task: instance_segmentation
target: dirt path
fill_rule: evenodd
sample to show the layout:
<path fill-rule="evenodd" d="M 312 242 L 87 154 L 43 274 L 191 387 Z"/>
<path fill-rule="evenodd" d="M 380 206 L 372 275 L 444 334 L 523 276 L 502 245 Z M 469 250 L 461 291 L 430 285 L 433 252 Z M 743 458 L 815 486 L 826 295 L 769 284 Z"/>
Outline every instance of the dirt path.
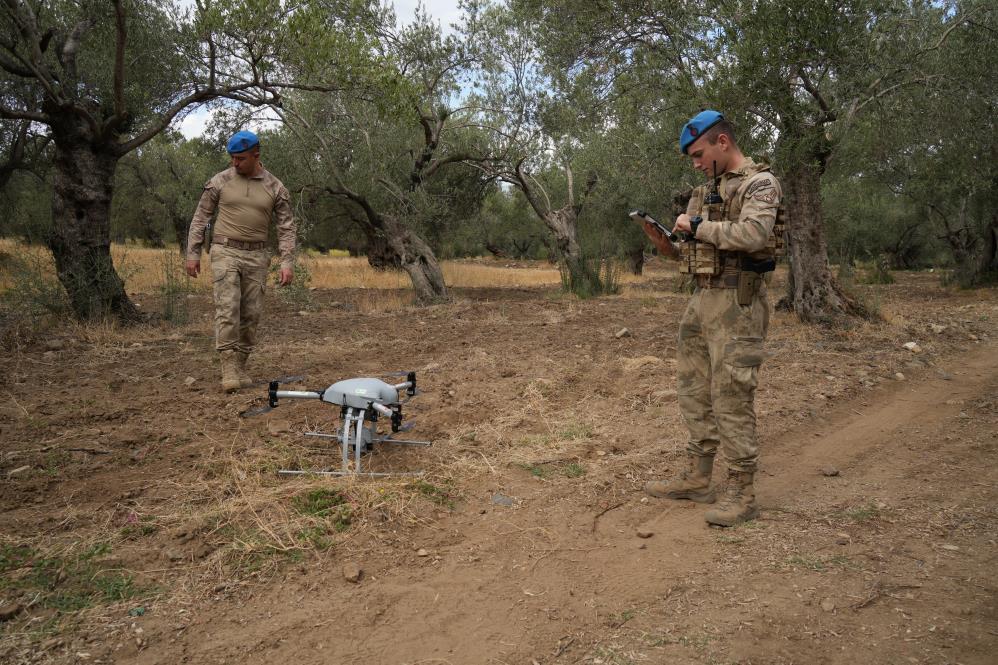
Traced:
<path fill-rule="evenodd" d="M 765 447 L 760 489 L 763 519 L 728 531 L 705 527 L 702 506 L 645 500 L 639 488 L 651 471 L 664 466 L 657 450 L 640 448 L 645 464 L 604 459 L 608 472 L 604 495 L 596 501 L 574 494 L 570 486 L 542 482 L 526 473 L 500 472 L 492 483 L 442 518 L 420 528 L 410 543 L 386 533 L 358 549 L 342 548 L 334 559 L 306 566 L 249 592 L 220 592 L 212 603 L 144 623 L 149 648 L 118 652 L 122 661 L 145 663 L 516 663 L 992 663 L 998 640 L 995 527 L 998 472 L 998 347 L 982 344 L 951 362 L 952 376 L 930 369 L 819 413 L 819 418 L 782 434 Z M 358 585 L 344 581 L 338 566 L 346 560 L 361 563 L 366 575 Z M 494 504 L 494 493 L 516 498 L 513 507 Z M 637 538 L 638 529 L 654 532 L 651 538 Z"/>

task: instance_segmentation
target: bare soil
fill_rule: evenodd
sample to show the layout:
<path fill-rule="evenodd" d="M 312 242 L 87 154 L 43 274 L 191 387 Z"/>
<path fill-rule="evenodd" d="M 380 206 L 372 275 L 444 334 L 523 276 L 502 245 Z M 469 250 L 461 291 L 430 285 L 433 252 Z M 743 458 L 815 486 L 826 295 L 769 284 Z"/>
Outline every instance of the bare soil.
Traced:
<path fill-rule="evenodd" d="M 316 310 L 298 312 L 272 298 L 251 370 L 257 379 L 304 374 L 297 386 L 320 388 L 341 379 L 415 368 L 423 393 L 406 406 L 416 425 L 405 437 L 434 440 L 432 449 L 382 446 L 366 461 L 373 470 L 426 471 L 422 478 L 278 478 L 277 468 L 337 466 L 337 450 L 299 436 L 308 429 L 336 430 L 338 410 L 315 402 L 289 402 L 256 419 L 239 415 L 264 401 L 265 384 L 228 396 L 219 391 L 207 296 L 192 297 L 193 323 L 121 331 L 67 327 L 0 358 L 6 402 L 0 407 L 0 609 L 14 614 L 0 625 L 0 663 L 510 663 L 994 663 L 998 637 L 996 563 L 998 523 L 998 292 L 945 290 L 935 274 L 900 274 L 896 285 L 857 288 L 884 320 L 837 329 L 802 326 L 787 314 L 775 314 L 757 400 L 762 462 L 758 483 L 761 519 L 733 529 L 707 528 L 701 505 L 645 498 L 643 482 L 682 469 L 685 432 L 674 397 L 675 337 L 685 300 L 663 269 L 619 296 L 581 302 L 543 289 L 457 289 L 453 304 L 360 315 L 351 304 L 371 294 L 345 290 L 313 292 Z M 345 499 L 346 512 L 306 514 L 301 498 L 318 491 Z M 155 299 L 139 296 L 144 309 L 156 309 Z"/>

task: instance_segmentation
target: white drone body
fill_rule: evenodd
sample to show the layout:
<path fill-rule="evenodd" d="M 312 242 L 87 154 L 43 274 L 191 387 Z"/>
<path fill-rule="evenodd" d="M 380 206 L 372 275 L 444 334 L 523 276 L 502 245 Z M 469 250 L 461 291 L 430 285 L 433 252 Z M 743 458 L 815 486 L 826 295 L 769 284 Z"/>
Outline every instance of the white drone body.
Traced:
<path fill-rule="evenodd" d="M 269 408 L 277 407 L 279 399 L 314 399 L 340 406 L 344 422 L 339 434 L 327 434 L 319 432 L 305 432 L 306 436 L 334 439 L 340 442 L 342 463 L 340 471 L 279 470 L 280 475 L 359 475 L 376 476 L 399 475 L 418 475 L 422 472 L 402 474 L 361 472 L 361 454 L 373 449 L 374 444 L 385 443 L 404 445 L 429 446 L 430 441 L 405 441 L 391 438 L 391 434 L 382 436 L 377 431 L 379 415 L 390 419 L 393 435 L 402 429 L 402 402 L 399 391 L 404 391 L 407 395 L 406 401 L 416 394 L 416 372 L 409 372 L 406 381 L 398 384 L 390 384 L 375 378 L 356 378 L 339 381 L 322 390 L 295 391 L 279 390 L 278 381 L 271 382 L 269 388 Z M 353 451 L 354 466 L 350 469 L 351 447 Z"/>

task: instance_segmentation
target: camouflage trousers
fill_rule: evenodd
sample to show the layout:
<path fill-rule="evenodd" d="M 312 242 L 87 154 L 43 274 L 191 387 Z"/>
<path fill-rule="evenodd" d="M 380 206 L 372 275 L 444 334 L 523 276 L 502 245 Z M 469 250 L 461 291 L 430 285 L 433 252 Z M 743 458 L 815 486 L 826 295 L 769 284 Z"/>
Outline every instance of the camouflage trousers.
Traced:
<path fill-rule="evenodd" d="M 730 468 L 750 472 L 755 472 L 758 455 L 754 401 L 759 369 L 764 357 L 763 346 L 769 323 L 769 308 L 763 283 L 749 306 L 738 305 L 736 288 L 696 288 L 680 323 L 678 350 L 678 403 L 689 432 L 688 451 L 696 455 L 714 455 L 720 446 Z"/>
<path fill-rule="evenodd" d="M 215 318 L 216 350 L 221 351 L 230 350 L 251 353 L 256 343 L 256 331 L 262 315 L 265 287 L 269 264 L 269 254 L 267 250 L 242 250 L 213 243 L 210 253 L 215 307 Z"/>

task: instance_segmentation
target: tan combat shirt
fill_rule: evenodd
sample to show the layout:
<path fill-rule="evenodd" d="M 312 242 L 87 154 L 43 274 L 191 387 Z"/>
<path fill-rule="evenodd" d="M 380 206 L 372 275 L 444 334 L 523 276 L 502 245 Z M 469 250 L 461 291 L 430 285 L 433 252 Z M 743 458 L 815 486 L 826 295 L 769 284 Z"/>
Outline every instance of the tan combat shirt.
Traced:
<path fill-rule="evenodd" d="M 193 261 L 199 261 L 206 228 L 217 209 L 217 214 L 214 235 L 246 242 L 257 242 L 266 241 L 272 216 L 276 219 L 281 268 L 292 268 L 296 240 L 295 227 L 288 189 L 275 176 L 262 167 L 259 173 L 249 178 L 239 175 L 233 166 L 211 178 L 205 185 L 189 229 L 187 259 Z"/>
<path fill-rule="evenodd" d="M 696 236 L 697 240 L 713 244 L 721 250 L 746 252 L 756 258 L 768 257 L 766 246 L 773 231 L 782 197 L 782 190 L 778 180 L 765 165 L 757 163 L 747 156 L 745 160 L 736 170 L 723 174 L 718 187 L 723 202 L 723 214 L 721 219 L 705 221 L 698 226 Z M 694 190 L 687 209 L 687 214 L 691 216 L 700 214 L 707 186 L 701 186 Z"/>

